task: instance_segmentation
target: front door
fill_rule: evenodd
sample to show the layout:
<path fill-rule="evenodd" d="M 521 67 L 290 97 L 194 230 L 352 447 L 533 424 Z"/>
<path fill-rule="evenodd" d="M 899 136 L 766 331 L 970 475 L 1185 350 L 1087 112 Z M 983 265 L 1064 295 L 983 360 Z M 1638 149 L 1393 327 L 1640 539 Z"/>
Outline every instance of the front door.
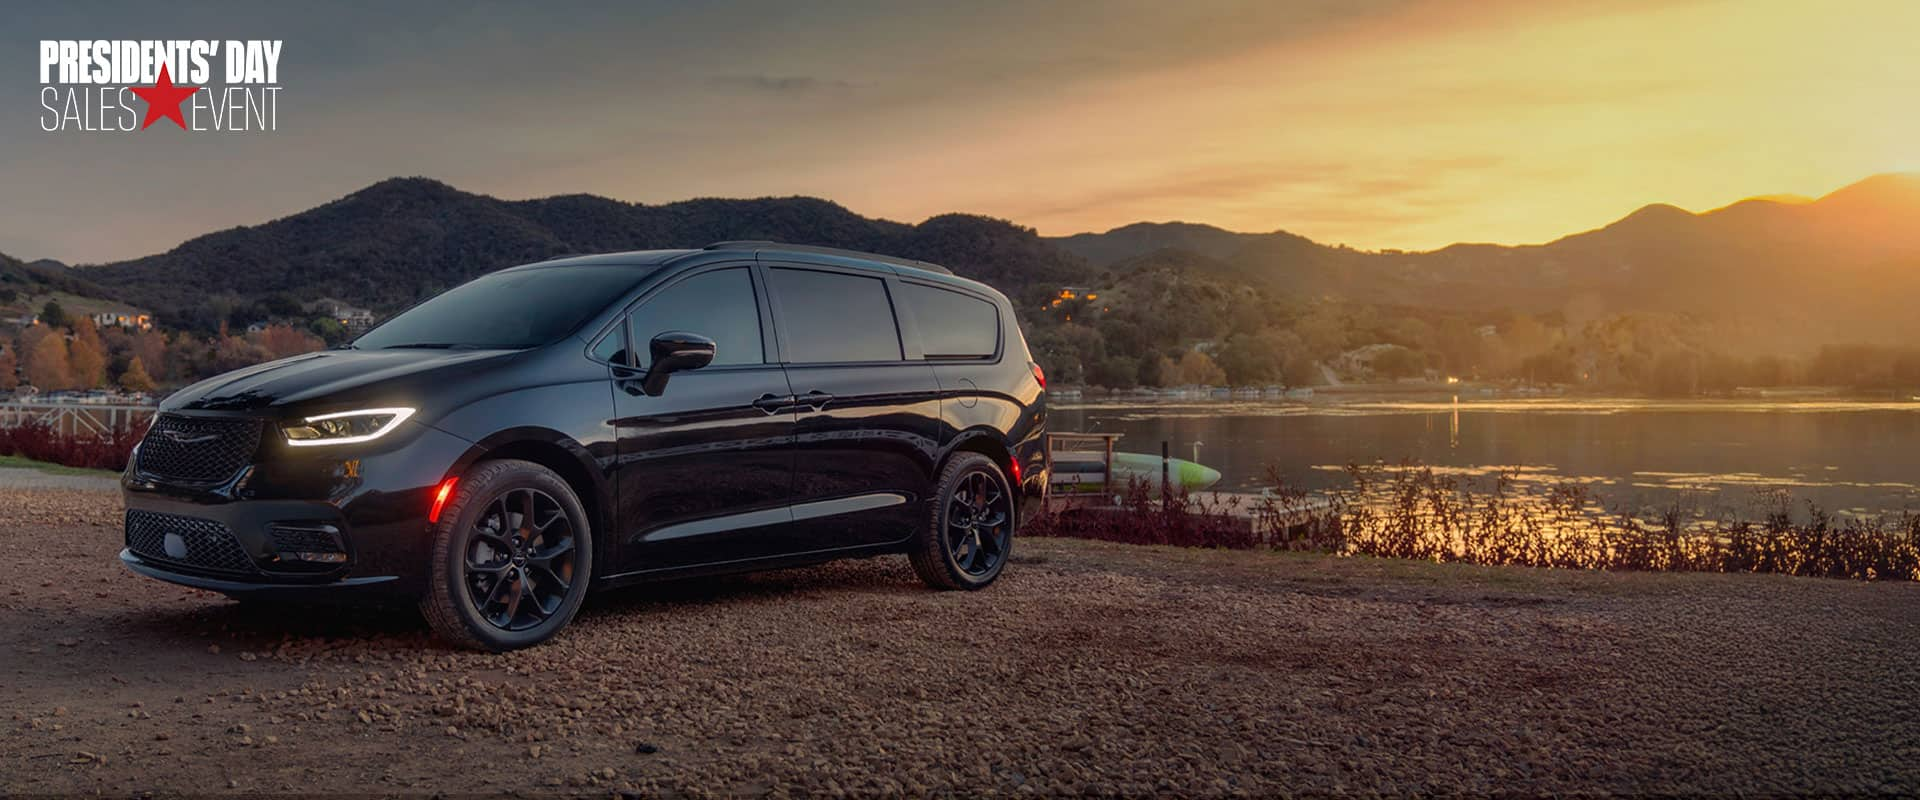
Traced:
<path fill-rule="evenodd" d="M 791 502 L 795 413 L 783 368 L 771 358 L 760 296 L 751 267 L 731 266 L 684 275 L 647 297 L 627 319 L 625 348 L 604 343 L 596 350 L 614 364 L 618 436 L 618 572 L 625 573 L 748 560 L 791 551 Z M 709 367 L 673 373 L 658 396 L 644 393 L 640 379 L 649 367 L 648 341 L 665 331 L 693 332 L 716 341 L 716 355 Z"/>

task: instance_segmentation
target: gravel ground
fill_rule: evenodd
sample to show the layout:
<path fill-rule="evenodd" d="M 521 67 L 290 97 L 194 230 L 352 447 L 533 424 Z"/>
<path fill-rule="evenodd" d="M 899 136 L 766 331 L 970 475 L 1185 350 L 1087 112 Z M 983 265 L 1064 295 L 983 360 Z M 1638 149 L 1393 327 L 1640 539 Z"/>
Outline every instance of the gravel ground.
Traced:
<path fill-rule="evenodd" d="M 0 793 L 492 792 L 665 795 L 1147 793 L 1192 795 L 1357 792 L 1651 793 L 1920 792 L 1920 587 L 1755 576 L 1590 574 L 1024 539 L 1005 579 L 984 594 L 929 593 L 898 557 L 600 595 L 561 639 L 538 649 L 493 657 L 439 648 L 406 611 L 251 612 L 217 596 L 138 579 L 117 564 L 119 502 L 100 486 L 0 484 L 0 523 L 10 560 L 0 584 Z"/>

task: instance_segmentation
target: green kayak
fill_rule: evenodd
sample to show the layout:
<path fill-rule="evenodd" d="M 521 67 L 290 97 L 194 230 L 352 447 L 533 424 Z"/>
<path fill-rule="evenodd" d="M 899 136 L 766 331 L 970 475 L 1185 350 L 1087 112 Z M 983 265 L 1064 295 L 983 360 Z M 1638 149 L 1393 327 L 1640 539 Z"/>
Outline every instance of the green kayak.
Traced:
<path fill-rule="evenodd" d="M 1053 455 L 1051 486 L 1057 491 L 1080 492 L 1098 492 L 1106 485 L 1106 461 L 1104 452 L 1056 451 Z M 1155 455 L 1120 452 L 1114 452 L 1112 456 L 1113 479 L 1111 485 L 1115 492 L 1124 492 L 1132 480 L 1138 479 L 1146 483 L 1150 491 L 1157 495 L 1162 481 L 1162 457 Z M 1167 469 L 1167 479 L 1174 485 L 1190 491 L 1203 490 L 1218 482 L 1222 476 L 1217 470 L 1194 462 L 1175 458 L 1164 459 Z"/>

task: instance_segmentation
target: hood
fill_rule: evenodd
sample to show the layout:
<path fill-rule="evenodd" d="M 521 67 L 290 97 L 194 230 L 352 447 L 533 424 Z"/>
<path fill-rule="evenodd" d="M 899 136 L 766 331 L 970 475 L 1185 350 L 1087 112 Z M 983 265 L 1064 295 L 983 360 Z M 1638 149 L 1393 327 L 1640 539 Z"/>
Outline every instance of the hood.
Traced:
<path fill-rule="evenodd" d="M 432 387 L 485 370 L 491 364 L 509 359 L 520 351 L 478 350 L 387 349 L 383 350 L 330 350 L 300 355 L 243 368 L 192 384 L 167 397 L 160 407 L 167 410 L 250 411 L 322 403 L 335 399 L 357 405 L 396 403 L 416 405 L 432 393 Z"/>

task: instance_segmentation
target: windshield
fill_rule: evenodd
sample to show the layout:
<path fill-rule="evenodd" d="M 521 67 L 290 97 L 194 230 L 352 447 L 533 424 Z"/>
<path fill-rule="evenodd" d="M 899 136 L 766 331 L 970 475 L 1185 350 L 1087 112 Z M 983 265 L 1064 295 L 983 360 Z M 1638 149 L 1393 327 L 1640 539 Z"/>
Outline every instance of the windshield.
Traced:
<path fill-rule="evenodd" d="M 547 344 L 564 337 L 589 317 L 617 300 L 652 270 L 627 266 L 596 265 L 542 268 L 491 273 L 454 288 L 409 309 L 357 338 L 352 345 L 360 350 L 409 347 L 457 349 L 519 349 Z"/>

